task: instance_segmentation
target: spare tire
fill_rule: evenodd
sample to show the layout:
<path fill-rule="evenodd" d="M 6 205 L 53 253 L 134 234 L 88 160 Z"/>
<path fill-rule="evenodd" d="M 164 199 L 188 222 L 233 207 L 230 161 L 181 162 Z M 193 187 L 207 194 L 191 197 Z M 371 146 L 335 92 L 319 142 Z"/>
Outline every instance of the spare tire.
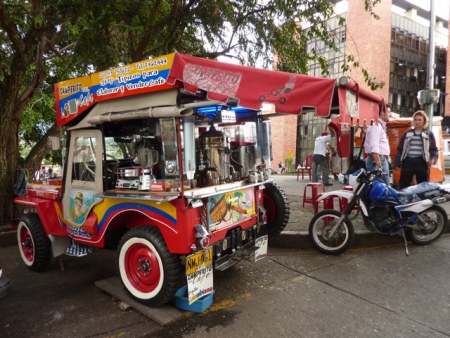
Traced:
<path fill-rule="evenodd" d="M 269 236 L 275 236 L 281 233 L 281 232 L 286 226 L 289 220 L 290 212 L 289 203 L 286 195 L 284 191 L 275 183 L 272 182 L 265 185 L 264 196 L 264 208 L 266 209 L 267 221 L 267 229 Z"/>

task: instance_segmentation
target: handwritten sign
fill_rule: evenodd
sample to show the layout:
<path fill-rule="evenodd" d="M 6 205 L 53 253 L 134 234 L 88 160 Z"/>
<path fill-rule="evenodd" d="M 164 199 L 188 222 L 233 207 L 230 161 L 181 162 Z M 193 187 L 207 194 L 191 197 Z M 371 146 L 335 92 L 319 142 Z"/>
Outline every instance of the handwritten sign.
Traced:
<path fill-rule="evenodd" d="M 207 91 L 218 93 L 230 97 L 235 97 L 240 85 L 242 74 L 241 72 L 234 72 L 218 68 L 215 68 L 197 64 L 187 63 L 184 68 L 183 73 L 183 78 L 185 82 Z"/>
<path fill-rule="evenodd" d="M 256 249 L 255 252 L 255 262 L 256 262 L 266 257 L 267 256 L 268 246 L 268 236 L 266 235 L 256 239 L 255 244 Z"/>
<path fill-rule="evenodd" d="M 195 253 L 186 257 L 186 273 L 188 289 L 188 296 L 189 304 L 191 304 L 200 298 L 213 292 L 213 253 L 212 246 L 206 249 Z"/>

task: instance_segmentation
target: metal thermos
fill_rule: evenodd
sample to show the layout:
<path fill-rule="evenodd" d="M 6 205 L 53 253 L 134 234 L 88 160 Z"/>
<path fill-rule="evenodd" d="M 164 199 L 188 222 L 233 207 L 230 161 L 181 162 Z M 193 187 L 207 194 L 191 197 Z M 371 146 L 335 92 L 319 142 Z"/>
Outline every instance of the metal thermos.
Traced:
<path fill-rule="evenodd" d="M 226 139 L 221 131 L 216 130 L 212 125 L 209 130 L 200 136 L 200 144 L 203 154 L 203 159 L 206 160 L 206 175 L 209 182 L 207 183 L 212 185 L 225 182 L 230 179 L 230 158 L 229 149 L 227 146 Z"/>

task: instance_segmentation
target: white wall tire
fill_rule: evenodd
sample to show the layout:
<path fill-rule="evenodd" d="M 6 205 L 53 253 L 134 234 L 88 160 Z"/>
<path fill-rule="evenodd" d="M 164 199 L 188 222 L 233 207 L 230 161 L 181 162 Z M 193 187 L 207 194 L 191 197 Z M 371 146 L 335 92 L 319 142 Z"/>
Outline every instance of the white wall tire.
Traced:
<path fill-rule="evenodd" d="M 17 229 L 17 241 L 20 255 L 23 262 L 29 269 L 40 272 L 46 269 L 51 259 L 51 244 L 49 239 L 42 226 L 39 217 L 35 214 L 32 213 L 21 216 Z"/>
<path fill-rule="evenodd" d="M 146 300 L 153 298 L 161 291 L 164 280 L 164 270 L 161 259 L 158 252 L 151 242 L 143 238 L 134 237 L 127 240 L 120 248 L 119 261 L 119 270 L 122 281 L 128 291 L 135 297 L 139 299 Z M 145 291 L 145 278 L 139 279 L 139 271 L 135 271 L 135 277 L 139 280 L 135 280 L 131 277 L 133 273 L 134 265 L 138 266 L 139 261 L 132 261 L 137 255 L 132 252 L 140 250 L 143 254 L 146 246 L 147 252 L 154 257 L 146 257 L 151 261 L 156 262 L 157 266 L 149 266 L 150 271 L 146 272 L 147 274 L 154 274 L 154 277 L 158 279 L 155 283 L 151 283 L 148 288 L 151 291 Z M 144 254 L 140 258 L 145 259 Z M 136 248 L 143 248 L 141 249 L 134 249 Z M 139 284 L 142 284 L 140 288 Z"/>
<path fill-rule="evenodd" d="M 31 234 L 31 231 L 27 225 L 24 221 L 20 221 L 18 225 L 17 232 L 17 241 L 19 249 L 20 254 L 23 262 L 27 267 L 31 267 L 35 260 L 35 256 L 34 252 L 35 250 L 35 246 L 33 238 Z"/>
<path fill-rule="evenodd" d="M 123 236 L 119 245 L 119 250 L 117 261 L 120 276 L 124 287 L 132 297 L 145 304 L 156 306 L 162 305 L 172 300 L 180 280 L 180 264 L 177 256 L 169 253 L 163 239 L 157 230 L 153 228 L 144 227 L 131 229 Z"/>

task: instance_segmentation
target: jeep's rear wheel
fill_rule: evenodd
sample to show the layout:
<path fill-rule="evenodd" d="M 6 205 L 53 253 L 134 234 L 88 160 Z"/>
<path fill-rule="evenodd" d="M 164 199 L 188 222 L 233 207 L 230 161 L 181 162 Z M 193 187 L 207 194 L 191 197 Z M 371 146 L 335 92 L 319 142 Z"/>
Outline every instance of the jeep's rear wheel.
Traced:
<path fill-rule="evenodd" d="M 180 274 L 180 266 L 177 256 L 170 254 L 167 249 L 163 239 L 156 229 L 146 228 L 136 228 L 128 231 L 121 240 L 118 259 L 119 272 L 123 284 L 128 292 L 136 299 L 149 305 L 162 305 L 170 301 L 173 297 L 175 293 Z"/>
<path fill-rule="evenodd" d="M 274 236 L 279 235 L 286 226 L 289 220 L 290 212 L 289 203 L 287 197 L 285 193 L 279 186 L 272 182 L 265 185 L 264 196 L 264 207 L 266 208 L 267 220 L 267 228 L 269 236 Z"/>
<path fill-rule="evenodd" d="M 51 244 L 49 239 L 45 233 L 40 222 L 39 217 L 35 214 L 27 214 L 20 218 L 17 229 L 17 242 L 22 260 L 29 269 L 36 271 L 44 271 L 51 259 Z"/>

